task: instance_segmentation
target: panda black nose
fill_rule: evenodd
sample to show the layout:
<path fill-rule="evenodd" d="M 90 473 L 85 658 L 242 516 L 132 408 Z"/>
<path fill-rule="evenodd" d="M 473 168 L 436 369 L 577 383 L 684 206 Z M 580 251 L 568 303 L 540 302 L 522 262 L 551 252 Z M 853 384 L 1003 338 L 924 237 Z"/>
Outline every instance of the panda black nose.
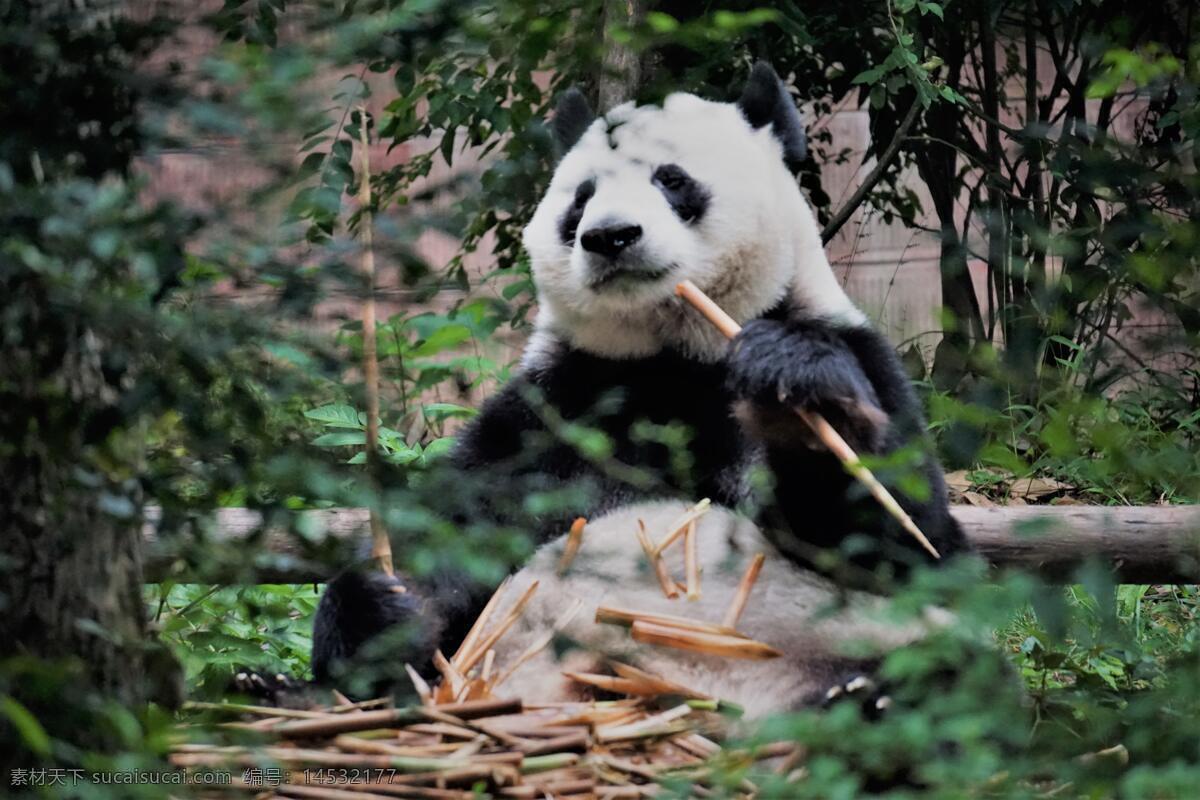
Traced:
<path fill-rule="evenodd" d="M 641 226 L 626 224 L 611 224 L 594 227 L 584 232 L 581 237 L 581 243 L 584 249 L 590 252 L 598 254 L 610 259 L 616 258 L 622 251 L 640 239 L 643 232 Z"/>

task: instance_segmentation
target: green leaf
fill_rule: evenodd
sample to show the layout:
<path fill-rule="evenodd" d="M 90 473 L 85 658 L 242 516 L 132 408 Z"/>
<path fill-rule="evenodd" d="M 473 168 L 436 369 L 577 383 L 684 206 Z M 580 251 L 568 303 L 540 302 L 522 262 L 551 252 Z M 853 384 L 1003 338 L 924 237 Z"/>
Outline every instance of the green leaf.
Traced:
<path fill-rule="evenodd" d="M 49 756 L 51 749 L 51 740 L 37 719 L 21 703 L 9 696 L 2 696 L 0 700 L 0 710 L 9 720 L 19 733 L 26 746 L 35 754 L 41 756 Z"/>
<path fill-rule="evenodd" d="M 423 410 L 426 416 L 436 420 L 444 419 L 454 417 L 469 417 L 473 416 L 477 413 L 476 409 L 471 408 L 449 403 L 431 403 L 423 406 Z"/>
<path fill-rule="evenodd" d="M 881 66 L 877 66 L 860 73 L 852 79 L 852 84 L 856 85 L 863 84 L 872 84 L 879 80 L 884 75 L 887 70 Z"/>
<path fill-rule="evenodd" d="M 455 444 L 455 437 L 443 437 L 434 440 L 425 446 L 424 451 L 424 456 L 427 461 L 441 457 L 450 452 Z"/>
<path fill-rule="evenodd" d="M 351 406 L 340 404 L 331 404 L 304 412 L 306 418 L 322 423 L 329 427 L 342 428 L 362 429 L 363 425 L 360 421 L 359 412 Z"/>
<path fill-rule="evenodd" d="M 310 443 L 316 446 L 329 447 L 360 445 L 365 444 L 366 434 L 362 431 L 346 431 L 348 432 L 328 433 L 318 437 Z"/>
<path fill-rule="evenodd" d="M 471 338 L 471 330 L 462 324 L 450 324 L 436 330 L 423 342 L 412 351 L 411 355 L 415 357 L 425 357 L 452 348 Z"/>

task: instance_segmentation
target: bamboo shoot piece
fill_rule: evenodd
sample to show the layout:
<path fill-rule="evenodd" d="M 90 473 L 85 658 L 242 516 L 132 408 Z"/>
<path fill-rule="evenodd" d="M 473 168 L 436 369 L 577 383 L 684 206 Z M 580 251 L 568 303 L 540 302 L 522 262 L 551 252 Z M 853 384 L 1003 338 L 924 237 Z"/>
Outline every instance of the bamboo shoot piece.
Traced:
<path fill-rule="evenodd" d="M 595 622 L 605 624 L 614 624 L 628 627 L 637 622 L 642 621 L 686 631 L 693 631 L 746 639 L 744 635 L 733 629 L 718 623 L 713 623 L 672 615 L 636 611 L 612 607 L 601 606 L 596 609 Z"/>
<path fill-rule="evenodd" d="M 835 429 L 819 413 L 793 406 L 793 411 L 806 423 L 853 477 L 863 484 L 888 513 L 933 556 L 940 559 L 940 554 L 887 489 L 860 460 L 855 452 Z M 699 311 L 728 338 L 732 339 L 740 333 L 742 327 L 712 300 L 690 281 L 685 280 L 676 286 L 676 293 Z"/>
<path fill-rule="evenodd" d="M 695 601 L 700 599 L 700 581 L 696 550 L 697 546 L 696 540 L 697 526 L 696 520 L 694 518 L 687 526 L 684 537 L 685 551 L 686 595 L 688 601 Z"/>
<path fill-rule="evenodd" d="M 669 599 L 675 599 L 679 593 L 674 580 L 670 575 L 662 558 L 656 554 L 654 546 L 646 532 L 644 522 L 639 518 L 638 523 L 637 534 L 639 541 L 653 569 L 665 596 Z"/>
<path fill-rule="evenodd" d="M 754 558 L 744 573 L 734 597 L 727 611 L 723 624 L 730 628 L 735 628 L 745 607 L 752 589 L 760 572 L 765 560 L 764 554 L 759 553 Z"/>
<path fill-rule="evenodd" d="M 538 587 L 538 581 L 533 581 L 513 606 L 506 617 L 496 629 L 486 637 L 467 655 L 463 659 L 459 669 L 464 673 L 469 671 L 484 655 L 486 651 L 494 647 L 497 642 L 521 616 L 526 605 Z"/>
<path fill-rule="evenodd" d="M 451 659 L 452 664 L 460 666 L 462 661 L 474 648 L 482 632 L 484 626 L 511 582 L 511 576 L 504 580 L 496 590 L 476 619 L 468 633 Z"/>
<path fill-rule="evenodd" d="M 629 695 L 651 697 L 662 693 L 655 684 L 628 677 L 617 677 L 600 674 L 563 671 L 563 675 L 575 682 L 613 692 Z"/>
<path fill-rule="evenodd" d="M 704 699 L 709 699 L 709 696 L 677 683 L 668 680 L 660 676 L 620 662 L 610 661 L 611 666 L 618 676 L 638 680 L 645 684 L 654 686 L 659 694 L 672 694 L 687 698 Z"/>
<path fill-rule="evenodd" d="M 654 548 L 654 555 L 659 556 L 668 547 L 681 536 L 683 536 L 689 524 L 695 521 L 709 511 L 711 504 L 710 498 L 704 498 L 689 509 L 669 527 L 667 534 Z"/>
<path fill-rule="evenodd" d="M 581 545 L 586 519 L 581 517 L 575 519 L 570 528 L 561 558 L 558 565 L 557 574 L 561 576 L 567 571 L 576 556 Z"/>
<path fill-rule="evenodd" d="M 493 690 L 514 674 L 518 668 L 535 656 L 552 642 L 555 635 L 569 623 L 583 606 L 583 601 L 575 597 L 567 610 L 561 615 L 552 628 L 529 645 L 507 669 L 490 683 L 489 689 Z"/>
<path fill-rule="evenodd" d="M 429 685 L 411 665 L 406 663 L 405 668 L 407 674 L 411 681 L 418 696 L 423 704 L 429 704 L 432 700 L 433 693 Z"/>
<path fill-rule="evenodd" d="M 632 638 L 636 641 L 711 655 L 754 660 L 764 660 L 778 657 L 782 655 L 778 650 L 762 642 L 726 635 L 687 630 L 640 620 L 633 622 L 631 630 Z"/>

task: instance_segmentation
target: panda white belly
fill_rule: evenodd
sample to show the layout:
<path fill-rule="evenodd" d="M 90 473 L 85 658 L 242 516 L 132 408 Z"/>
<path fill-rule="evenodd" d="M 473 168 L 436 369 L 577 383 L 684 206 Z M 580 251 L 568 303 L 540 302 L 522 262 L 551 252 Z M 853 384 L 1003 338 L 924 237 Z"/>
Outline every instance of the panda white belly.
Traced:
<path fill-rule="evenodd" d="M 607 657 L 632 664 L 692 689 L 743 706 L 750 718 L 809 704 L 829 688 L 888 651 L 918 639 L 929 625 L 888 621 L 886 600 L 866 593 L 842 591 L 817 574 L 797 567 L 777 552 L 750 521 L 725 508 L 713 507 L 697 524 L 697 559 L 701 572 L 701 599 L 689 602 L 681 591 L 676 599 L 666 598 L 639 544 L 635 529 L 640 518 L 653 541 L 659 540 L 687 506 L 679 502 L 656 501 L 624 507 L 587 523 L 580 550 L 563 576 L 556 574 L 566 541 L 566 535 L 541 547 L 507 590 L 504 605 L 509 605 L 535 580 L 540 583 L 519 623 L 497 644 L 496 666 L 502 673 L 536 640 L 550 630 L 576 604 L 580 608 L 559 633 L 586 649 L 568 651 L 559 662 L 549 647 L 517 669 L 497 691 L 531 700 L 549 701 L 579 698 L 581 689 L 563 676 L 561 670 L 599 671 Z M 767 558 L 737 627 L 742 633 L 780 650 L 782 657 L 761 661 L 728 658 L 634 642 L 625 628 L 593 621 L 598 605 L 661 613 L 720 623 L 748 564 L 760 551 Z M 681 581 L 685 573 L 682 538 L 662 554 L 670 573 Z M 940 615 L 930 614 L 930 625 Z"/>

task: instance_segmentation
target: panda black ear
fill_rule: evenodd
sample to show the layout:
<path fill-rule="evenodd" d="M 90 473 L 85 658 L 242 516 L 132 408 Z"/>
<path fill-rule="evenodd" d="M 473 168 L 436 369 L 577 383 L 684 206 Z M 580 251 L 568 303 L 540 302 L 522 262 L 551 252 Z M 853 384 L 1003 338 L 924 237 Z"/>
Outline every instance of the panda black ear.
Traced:
<path fill-rule="evenodd" d="M 572 87 L 561 95 L 556 105 L 555 114 L 551 124 L 560 155 L 565 154 L 575 145 L 595 119 L 595 115 L 580 88 Z"/>
<path fill-rule="evenodd" d="M 743 115 L 754 128 L 770 125 L 774 134 L 783 146 L 785 162 L 794 170 L 807 156 L 807 139 L 801 118 L 786 88 L 772 67 L 767 63 L 760 61 L 754 64 L 742 94 L 737 103 Z"/>

